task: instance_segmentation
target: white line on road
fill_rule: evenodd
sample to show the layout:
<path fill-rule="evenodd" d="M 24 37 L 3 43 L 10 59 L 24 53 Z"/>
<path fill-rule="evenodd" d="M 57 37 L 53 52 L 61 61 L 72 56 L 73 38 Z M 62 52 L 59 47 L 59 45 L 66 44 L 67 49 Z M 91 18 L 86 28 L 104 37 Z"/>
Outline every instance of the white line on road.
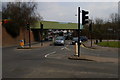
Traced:
<path fill-rule="evenodd" d="M 70 49 L 66 47 L 64 47 L 60 49 L 62 50 L 66 49 L 66 50 L 70 51 Z"/>
<path fill-rule="evenodd" d="M 66 48 L 64 47 L 62 48 L 60 49 L 62 50 Z"/>
<path fill-rule="evenodd" d="M 70 49 L 66 47 L 64 48 L 69 51 L 70 51 Z"/>
<path fill-rule="evenodd" d="M 44 56 L 47 57 L 49 55 L 56 53 L 56 51 L 49 53 Z"/>

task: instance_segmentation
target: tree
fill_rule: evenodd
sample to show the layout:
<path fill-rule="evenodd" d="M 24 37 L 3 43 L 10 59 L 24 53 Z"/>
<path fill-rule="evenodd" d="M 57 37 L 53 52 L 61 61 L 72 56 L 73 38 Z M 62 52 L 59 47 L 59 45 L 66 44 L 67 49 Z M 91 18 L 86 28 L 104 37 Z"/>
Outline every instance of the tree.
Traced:
<path fill-rule="evenodd" d="M 103 27 L 102 27 L 104 23 L 103 19 L 99 18 L 95 18 L 95 20 L 94 24 L 95 22 L 94 26 L 95 24 L 94 29 L 94 33 L 96 34 L 96 38 L 99 38 L 101 42 L 102 39 Z"/>
<path fill-rule="evenodd" d="M 120 26 L 120 17 L 117 13 L 113 13 L 111 14 L 110 15 L 110 19 L 112 24 L 111 24 L 113 31 L 113 32 L 116 36 L 117 34 L 119 38 L 120 29 L 119 24 Z"/>
<path fill-rule="evenodd" d="M 31 24 L 30 25 L 34 24 L 37 20 L 42 20 L 42 18 L 38 13 L 36 13 L 37 8 L 37 4 L 34 2 L 8 2 L 10 3 L 5 3 L 5 5 L 2 5 L 2 17 L 3 21 L 5 19 L 9 19 L 13 22 L 11 23 L 7 24 L 9 25 L 4 24 L 6 25 L 2 25 L 7 28 L 9 32 L 15 33 L 19 31 L 17 31 L 21 26 L 22 30 L 23 32 L 23 30 L 26 26 L 27 23 Z M 16 36 L 20 35 L 18 34 L 18 32 Z M 37 16 L 39 15 L 39 17 Z M 13 35 L 12 33 L 11 35 Z"/>

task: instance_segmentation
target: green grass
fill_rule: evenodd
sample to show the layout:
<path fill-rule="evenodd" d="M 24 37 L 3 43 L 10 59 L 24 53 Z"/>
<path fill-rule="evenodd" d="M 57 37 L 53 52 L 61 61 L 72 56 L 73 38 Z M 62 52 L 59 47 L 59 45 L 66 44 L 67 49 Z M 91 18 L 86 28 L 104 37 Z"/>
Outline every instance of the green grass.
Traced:
<path fill-rule="evenodd" d="M 42 21 L 43 25 L 43 29 L 77 29 L 77 23 L 63 23 L 65 24 L 62 23 L 50 21 Z M 33 25 L 30 27 L 33 29 L 40 29 L 40 21 L 37 22 Z"/>
<path fill-rule="evenodd" d="M 106 47 L 109 47 L 120 48 L 120 42 L 118 41 L 106 41 L 98 43 L 98 45 Z"/>

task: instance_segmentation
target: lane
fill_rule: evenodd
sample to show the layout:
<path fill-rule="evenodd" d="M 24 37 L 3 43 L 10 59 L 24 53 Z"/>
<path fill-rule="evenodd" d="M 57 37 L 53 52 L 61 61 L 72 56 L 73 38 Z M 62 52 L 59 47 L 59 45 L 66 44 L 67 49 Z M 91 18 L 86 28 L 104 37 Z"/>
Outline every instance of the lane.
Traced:
<path fill-rule="evenodd" d="M 50 46 L 39 48 L 34 49 L 30 50 L 17 50 L 14 48 L 3 49 L 3 61 L 4 59 L 3 68 L 3 77 L 16 78 L 114 78 L 118 77 L 118 65 L 115 63 L 98 62 L 94 61 L 76 60 L 69 60 L 67 56 L 74 55 L 74 47 L 73 45 L 69 45 L 69 40 L 68 43 L 64 46 Z M 88 53 L 86 48 L 81 48 L 81 50 L 84 54 L 89 54 L 89 50 L 88 48 Z M 84 51 L 82 51 L 82 50 L 86 50 Z M 47 55 L 47 57 L 44 56 Z M 92 53 L 91 55 L 93 55 Z"/>
<path fill-rule="evenodd" d="M 35 66 L 36 65 L 39 64 L 39 66 L 43 63 L 44 63 L 46 58 L 44 57 L 45 55 L 54 51 L 56 51 L 56 49 L 58 49 L 62 47 L 63 46 L 59 46 L 54 48 L 54 46 L 48 46 L 46 47 L 33 49 L 29 49 L 23 50 L 16 49 L 16 47 L 4 48 L 2 50 L 3 56 L 2 54 L 2 59 L 3 63 L 2 61 L 3 65 L 2 63 L 3 70 L 2 68 L 3 72 L 3 77 L 9 77 L 14 76 L 19 77 L 30 72 L 31 72 L 32 68 L 31 70 L 30 66 L 34 68 L 35 70 Z M 34 62 L 36 64 L 34 66 Z"/>

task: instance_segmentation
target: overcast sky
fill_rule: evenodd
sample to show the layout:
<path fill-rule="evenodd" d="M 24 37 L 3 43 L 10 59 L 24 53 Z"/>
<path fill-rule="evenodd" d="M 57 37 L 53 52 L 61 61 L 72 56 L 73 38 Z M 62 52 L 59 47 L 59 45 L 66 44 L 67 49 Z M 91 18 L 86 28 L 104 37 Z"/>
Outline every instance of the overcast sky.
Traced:
<path fill-rule="evenodd" d="M 38 13 L 40 13 L 40 15 L 45 19 L 43 20 L 54 21 L 69 22 L 77 22 L 77 16 L 74 15 L 77 14 L 78 7 L 82 8 L 81 9 L 81 10 L 85 10 L 89 11 L 89 15 L 90 19 L 92 19 L 97 18 L 95 17 L 101 18 L 105 20 L 108 20 L 111 13 L 118 13 L 118 3 L 116 2 L 39 2 L 38 5 Z"/>
<path fill-rule="evenodd" d="M 37 12 L 45 19 L 43 20 L 52 21 L 68 22 L 71 22 L 76 23 L 77 21 L 77 16 L 74 16 L 78 13 L 77 11 L 79 6 L 82 9 L 80 10 L 85 10 L 89 11 L 89 18 L 92 19 L 97 18 L 95 17 L 102 18 L 104 20 L 108 20 L 110 16 L 111 13 L 118 13 L 118 1 L 120 0 L 104 0 L 104 2 L 102 2 L 99 0 L 92 0 L 92 2 L 89 1 L 88 3 L 88 0 L 82 0 L 85 2 L 82 2 L 83 1 L 79 2 L 75 0 L 74 1 L 72 0 L 66 1 L 68 0 L 43 0 L 45 1 L 41 0 L 35 0 L 33 1 L 38 3 L 38 5 Z M 14 2 L 14 0 L 9 0 L 4 0 L 4 2 L 8 2 L 10 1 Z M 24 2 L 28 2 L 29 0 L 18 0 L 20 1 Z M 15 0 L 15 1 L 19 1 L 17 0 Z M 1 2 L 0 4 L 1 6 Z"/>

